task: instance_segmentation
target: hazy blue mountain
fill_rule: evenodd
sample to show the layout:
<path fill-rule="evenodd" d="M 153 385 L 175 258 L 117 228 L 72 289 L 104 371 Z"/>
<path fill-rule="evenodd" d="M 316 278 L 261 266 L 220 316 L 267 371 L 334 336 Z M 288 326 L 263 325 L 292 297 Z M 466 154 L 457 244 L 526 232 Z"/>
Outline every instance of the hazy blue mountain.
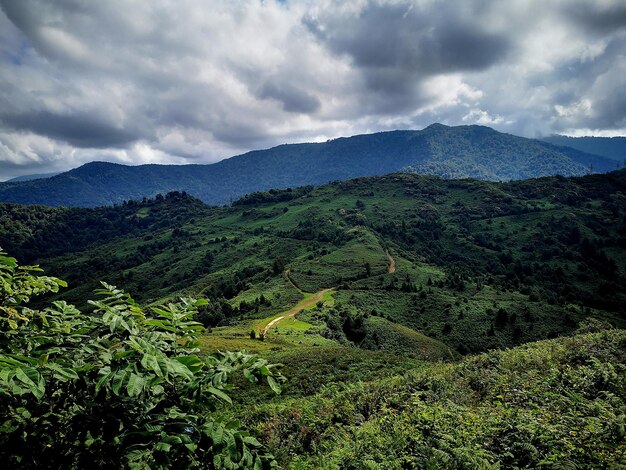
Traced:
<path fill-rule="evenodd" d="M 570 147 L 584 152 L 606 157 L 616 161 L 621 166 L 626 160 L 626 137 L 572 137 L 557 135 L 540 139 L 555 145 Z"/>
<path fill-rule="evenodd" d="M 46 173 L 36 174 L 24 175 L 9 179 L 7 182 L 18 182 L 29 181 L 39 179 L 47 178 L 58 175 L 61 172 L 54 172 L 50 173 Z"/>
<path fill-rule="evenodd" d="M 375 176 L 401 171 L 438 175 L 448 178 L 470 177 L 493 181 L 523 179 L 551 175 L 575 176 L 586 174 L 591 163 L 596 173 L 614 169 L 614 162 L 605 158 L 535 140 L 504 134 L 484 126 L 468 126 L 450 127 L 435 123 L 420 131 L 409 130 L 385 132 L 334 139 L 326 142 L 282 145 L 270 149 L 254 151 L 208 165 L 152 165 L 130 166 L 100 162 L 93 162 L 50 178 L 31 181 L 0 184 L 0 201 L 57 206 L 61 205 L 90 207 L 111 204 L 173 191 L 184 191 L 210 204 L 224 204 L 245 194 L 263 190 L 319 184 L 362 176 Z"/>

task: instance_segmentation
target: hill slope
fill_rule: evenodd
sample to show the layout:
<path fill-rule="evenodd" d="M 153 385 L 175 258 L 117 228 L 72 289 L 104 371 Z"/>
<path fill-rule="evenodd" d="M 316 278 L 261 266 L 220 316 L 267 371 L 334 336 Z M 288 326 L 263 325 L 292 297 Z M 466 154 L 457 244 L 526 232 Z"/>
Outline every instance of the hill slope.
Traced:
<path fill-rule="evenodd" d="M 246 421 L 255 427 L 284 468 L 295 469 L 378 468 L 393 469 L 416 468 L 454 469 L 581 468 L 622 468 L 626 461 L 623 411 L 626 403 L 623 375 L 626 370 L 626 330 L 586 334 L 530 344 L 506 351 L 495 351 L 466 359 L 459 364 L 430 366 L 398 377 L 366 383 L 355 383 L 329 387 L 315 396 L 247 409 L 253 415 Z"/>
<path fill-rule="evenodd" d="M 291 309 L 304 295 L 333 287 L 336 305 L 319 310 L 318 337 L 389 350 L 412 342 L 396 339 L 386 341 L 392 331 L 384 322 L 368 320 L 367 316 L 384 318 L 422 333 L 462 352 L 481 351 L 559 335 L 574 329 L 579 321 L 591 315 L 624 326 L 626 297 L 626 171 L 575 178 L 554 177 L 507 183 L 444 179 L 407 174 L 362 178 L 320 187 L 252 194 L 231 207 L 211 208 L 183 194 L 106 209 L 54 208 L 0 204 L 0 237 L 5 249 L 25 260 L 38 260 L 48 272 L 70 281 L 70 288 L 62 297 L 83 304 L 101 279 L 124 286 L 142 302 L 151 302 L 180 293 L 204 294 L 215 301 L 202 317 L 206 325 L 225 325 L 255 318 L 265 318 Z M 395 270 L 390 273 L 388 253 L 393 257 Z"/>
<path fill-rule="evenodd" d="M 421 131 L 396 131 L 342 138 L 320 143 L 283 145 L 270 149 L 251 152 L 210 165 L 144 165 L 132 167 L 110 163 L 94 162 L 50 178 L 22 182 L 0 183 L 0 201 L 18 203 L 90 207 L 115 204 L 171 191 L 185 191 L 209 204 L 224 204 L 249 192 L 308 185 L 315 185 L 362 176 L 373 176 L 403 171 L 437 175 L 448 178 L 470 177 L 491 180 L 521 179 L 558 174 L 566 176 L 586 174 L 592 161 L 596 172 L 614 170 L 614 165 L 608 160 L 571 149 L 559 148 L 547 143 L 500 133 L 483 126 L 468 126 L 450 127 L 434 124 Z"/>

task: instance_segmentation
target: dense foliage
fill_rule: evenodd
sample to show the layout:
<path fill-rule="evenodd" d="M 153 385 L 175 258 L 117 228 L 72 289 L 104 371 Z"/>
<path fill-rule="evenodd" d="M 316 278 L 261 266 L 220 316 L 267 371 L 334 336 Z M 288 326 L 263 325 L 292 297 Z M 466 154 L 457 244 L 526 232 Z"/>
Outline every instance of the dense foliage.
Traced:
<path fill-rule="evenodd" d="M 34 262 L 33 253 L 39 258 L 48 258 L 59 254 L 81 250 L 96 242 L 100 242 L 124 236 L 141 236 L 161 229 L 178 226 L 197 216 L 210 212 L 210 208 L 185 193 L 172 192 L 152 199 L 144 199 L 140 201 L 125 201 L 120 205 L 112 207 L 103 207 L 90 210 L 74 208 L 53 208 L 41 206 L 27 206 L 11 204 L 0 204 L 0 229 L 4 246 L 11 247 L 12 255 L 27 262 Z"/>
<path fill-rule="evenodd" d="M 626 381 L 626 331 L 605 331 L 531 344 L 506 351 L 494 351 L 448 365 L 435 364 L 399 377 L 380 381 L 332 386 L 309 398 L 250 409 L 251 418 L 285 468 L 368 469 L 435 468 L 439 469 L 558 468 L 619 468 L 626 464 Z"/>
<path fill-rule="evenodd" d="M 231 207 L 211 208 L 180 192 L 111 208 L 81 209 L 0 205 L 0 238 L 16 251 L 70 281 L 63 298 L 77 301 L 81 311 L 60 300 L 59 281 L 18 266 L 13 258 L 0 257 L 3 285 L 0 348 L 1 456 L 13 465 L 85 466 L 92 458 L 101 466 L 269 466 L 275 460 L 283 468 L 611 468 L 625 465 L 626 347 L 626 321 L 626 170 L 608 174 L 499 183 L 471 180 L 450 180 L 404 173 L 332 183 L 325 186 L 250 194 Z M 281 362 L 290 379 L 277 397 L 278 380 L 269 363 Z M 148 308 L 142 308 L 124 292 L 97 280 L 105 278 L 129 287 Z M 262 439 L 265 448 L 233 422 L 239 418 Z M 219 354 L 220 350 L 255 350 L 264 360 L 244 354 Z M 235 407 L 217 408 L 230 397 L 236 399 Z M 32 293 L 50 295 L 25 305 Z M 271 387 L 255 387 L 259 378 L 266 377 Z M 101 300 L 91 301 L 91 289 L 98 287 Z M 193 296 L 207 297 L 210 303 L 191 301 Z M 208 335 L 195 320 L 210 328 Z"/>
<path fill-rule="evenodd" d="M 185 191 L 209 204 L 226 204 L 246 194 L 273 189 L 319 184 L 362 176 L 376 176 L 404 170 L 455 178 L 470 177 L 491 180 L 520 179 L 559 174 L 565 176 L 586 174 L 591 163 L 596 172 L 615 170 L 614 162 L 605 158 L 535 140 L 500 133 L 484 126 L 467 126 L 451 127 L 435 124 L 420 131 L 397 131 L 335 139 L 322 143 L 283 145 L 266 150 L 254 151 L 209 165 L 154 165 L 126 166 L 110 163 L 94 162 L 50 178 L 21 182 L 0 184 L 0 201 L 17 203 L 91 207 L 103 205 L 121 204 L 123 200 L 139 199 L 173 191 Z"/>
<path fill-rule="evenodd" d="M 31 297 L 60 289 L 65 283 L 55 278 L 38 275 L 39 267 L 19 266 L 15 259 L 0 252 L 0 455 L 5 465 L 12 468 L 165 468 L 262 468 L 273 464 L 272 456 L 264 452 L 260 443 L 233 420 L 220 419 L 214 412 L 224 403 L 230 403 L 228 379 L 237 370 L 253 383 L 264 377 L 277 393 L 281 377 L 267 361 L 245 353 L 224 353 L 206 356 L 198 356 L 198 336 L 204 328 L 193 319 L 198 307 L 207 302 L 185 298 L 146 310 L 137 305 L 127 293 L 105 283 L 99 292 L 101 299 L 90 303 L 96 308 L 91 316 L 60 300 L 42 309 L 30 309 L 27 304 Z"/>

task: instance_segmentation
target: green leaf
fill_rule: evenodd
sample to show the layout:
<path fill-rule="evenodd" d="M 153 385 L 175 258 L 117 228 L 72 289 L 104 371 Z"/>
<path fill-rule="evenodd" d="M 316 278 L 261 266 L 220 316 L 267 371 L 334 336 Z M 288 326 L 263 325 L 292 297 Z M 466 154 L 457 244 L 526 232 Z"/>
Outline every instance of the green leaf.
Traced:
<path fill-rule="evenodd" d="M 19 381 L 26 385 L 28 389 L 38 400 L 42 398 L 45 392 L 45 383 L 43 380 L 43 378 L 39 372 L 32 368 L 26 367 L 17 369 L 15 376 Z"/>
<path fill-rule="evenodd" d="M 47 354 L 41 354 L 39 358 L 39 366 L 41 367 L 46 365 L 48 361 L 49 357 L 49 355 Z"/>
<path fill-rule="evenodd" d="M 155 356 L 150 354 L 146 354 L 142 357 L 141 362 L 142 366 L 148 370 L 153 371 L 157 376 L 162 377 L 165 375 L 159 364 L 158 358 Z"/>
<path fill-rule="evenodd" d="M 79 377 L 77 373 L 72 369 L 63 367 L 56 363 L 48 363 L 45 367 L 55 372 L 54 376 L 59 380 L 63 381 L 72 380 L 77 380 Z"/>
<path fill-rule="evenodd" d="M 254 437 L 250 436 L 249 436 L 243 438 L 243 442 L 244 442 L 255 447 L 260 447 L 262 446 L 260 442 Z"/>
<path fill-rule="evenodd" d="M 208 390 L 210 393 L 216 396 L 230 404 L 232 404 L 232 401 L 230 397 L 225 393 L 221 390 L 218 389 L 214 387 L 209 387 Z"/>
<path fill-rule="evenodd" d="M 187 367 L 180 362 L 174 359 L 168 359 L 167 362 L 169 371 L 177 375 L 185 377 L 189 379 L 193 379 L 193 374 L 188 367 Z"/>
<path fill-rule="evenodd" d="M 250 369 L 244 369 L 243 372 L 244 377 L 249 381 L 252 382 L 257 382 L 258 380 L 258 378 L 254 375 Z"/>
<path fill-rule="evenodd" d="M 177 361 L 184 365 L 193 373 L 200 371 L 204 365 L 202 360 L 196 356 L 191 356 L 178 356 L 173 359 Z"/>
<path fill-rule="evenodd" d="M 129 371 L 126 369 L 121 371 L 117 371 L 114 376 L 112 386 L 112 390 L 115 395 L 119 395 L 122 388 L 129 375 Z"/>
<path fill-rule="evenodd" d="M 128 395 L 132 397 L 137 396 L 141 393 L 145 384 L 144 378 L 132 372 L 129 377 L 127 385 L 127 389 Z"/>
<path fill-rule="evenodd" d="M 282 389 L 279 383 L 271 376 L 267 376 L 267 381 L 270 387 L 276 394 L 280 394 L 282 390 Z"/>
<path fill-rule="evenodd" d="M 95 440 L 91 434 L 91 433 L 89 430 L 87 433 L 86 440 L 84 441 L 84 445 L 87 447 L 89 447 L 95 443 Z"/>
<path fill-rule="evenodd" d="M 106 368 L 101 369 L 100 374 L 101 372 L 101 376 L 100 378 L 96 384 L 95 389 L 96 393 L 98 393 L 105 384 L 110 381 L 111 378 L 113 374 L 110 372 L 110 368 L 106 367 Z M 105 372 L 103 375 L 102 372 L 108 370 L 109 370 L 109 372 Z"/>
<path fill-rule="evenodd" d="M 220 425 L 216 423 L 216 425 L 211 434 L 211 438 L 212 440 L 214 445 L 218 444 L 218 445 L 222 443 L 223 442 L 224 428 Z"/>
<path fill-rule="evenodd" d="M 170 451 L 172 446 L 169 444 L 164 442 L 160 442 L 155 446 L 156 450 L 158 450 L 164 452 L 168 452 Z"/>

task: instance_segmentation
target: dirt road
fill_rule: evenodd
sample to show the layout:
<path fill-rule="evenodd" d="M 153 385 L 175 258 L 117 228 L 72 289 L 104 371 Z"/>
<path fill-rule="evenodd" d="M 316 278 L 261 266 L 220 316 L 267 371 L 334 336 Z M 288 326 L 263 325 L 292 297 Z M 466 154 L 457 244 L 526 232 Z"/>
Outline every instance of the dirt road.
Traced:
<path fill-rule="evenodd" d="M 396 269 L 395 260 L 390 254 L 387 250 L 386 253 L 386 254 L 389 260 L 389 264 L 388 271 L 390 273 L 394 273 Z"/>
<path fill-rule="evenodd" d="M 278 317 L 275 318 L 266 325 L 261 331 L 261 335 L 265 336 L 268 331 L 286 318 L 293 317 L 305 309 L 313 305 L 322 300 L 325 293 L 331 291 L 333 288 L 328 288 L 315 293 L 310 297 L 303 300 L 291 309 Z M 395 260 L 387 250 L 386 254 L 389 260 L 388 273 L 394 273 L 396 269 Z M 300 290 L 289 277 L 289 269 L 286 269 L 283 273 L 283 275 L 286 280 L 291 286 L 300 291 Z"/>
<path fill-rule="evenodd" d="M 269 322 L 262 330 L 260 334 L 264 335 L 273 327 L 286 318 L 293 317 L 299 313 L 306 308 L 314 305 L 318 302 L 322 300 L 325 293 L 331 291 L 332 287 L 318 292 L 314 294 L 310 297 L 303 300 L 291 309 L 278 317 Z"/>

